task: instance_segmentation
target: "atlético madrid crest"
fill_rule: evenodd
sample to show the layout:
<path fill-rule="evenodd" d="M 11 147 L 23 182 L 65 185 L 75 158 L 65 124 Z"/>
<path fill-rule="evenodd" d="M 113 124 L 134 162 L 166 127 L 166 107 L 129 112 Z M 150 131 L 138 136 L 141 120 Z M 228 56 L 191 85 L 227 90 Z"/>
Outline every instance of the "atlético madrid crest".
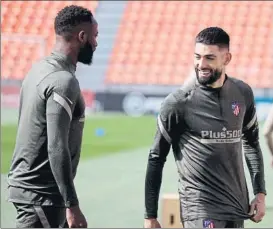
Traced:
<path fill-rule="evenodd" d="M 233 102 L 232 105 L 232 110 L 234 115 L 237 116 L 239 115 L 240 111 L 240 107 L 238 103 L 237 102 Z"/>

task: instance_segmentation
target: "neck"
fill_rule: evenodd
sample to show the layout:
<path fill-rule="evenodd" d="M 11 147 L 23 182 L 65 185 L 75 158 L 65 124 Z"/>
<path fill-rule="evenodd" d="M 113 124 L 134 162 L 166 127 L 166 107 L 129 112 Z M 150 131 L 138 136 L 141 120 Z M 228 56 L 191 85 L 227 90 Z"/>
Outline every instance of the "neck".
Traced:
<path fill-rule="evenodd" d="M 53 50 L 69 57 L 72 61 L 75 66 L 77 63 L 77 56 L 78 54 L 73 47 L 71 43 L 66 42 L 61 38 L 57 38 L 56 43 L 53 49 Z"/>
<path fill-rule="evenodd" d="M 210 87 L 214 88 L 218 88 L 222 87 L 225 81 L 225 76 L 226 78 L 224 71 L 221 76 L 217 81 L 213 83 L 208 85 Z"/>

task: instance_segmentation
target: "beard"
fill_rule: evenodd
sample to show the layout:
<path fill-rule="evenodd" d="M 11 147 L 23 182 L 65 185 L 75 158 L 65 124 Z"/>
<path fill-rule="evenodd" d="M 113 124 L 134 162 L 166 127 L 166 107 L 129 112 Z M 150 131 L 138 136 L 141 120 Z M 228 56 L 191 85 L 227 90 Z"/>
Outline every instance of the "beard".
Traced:
<path fill-rule="evenodd" d="M 199 75 L 200 73 L 198 69 L 199 68 L 195 68 L 196 76 L 198 81 L 201 85 L 205 85 L 212 84 L 218 80 L 221 76 L 222 74 L 222 70 L 214 69 L 215 70 L 211 69 L 202 69 L 203 71 L 205 70 L 210 72 L 209 74 L 211 75 L 207 76 L 201 76 Z"/>
<path fill-rule="evenodd" d="M 93 58 L 93 54 L 94 52 L 92 46 L 89 42 L 85 42 L 87 43 L 80 49 L 78 56 L 78 62 L 80 62 L 84 64 L 89 65 L 92 63 Z"/>

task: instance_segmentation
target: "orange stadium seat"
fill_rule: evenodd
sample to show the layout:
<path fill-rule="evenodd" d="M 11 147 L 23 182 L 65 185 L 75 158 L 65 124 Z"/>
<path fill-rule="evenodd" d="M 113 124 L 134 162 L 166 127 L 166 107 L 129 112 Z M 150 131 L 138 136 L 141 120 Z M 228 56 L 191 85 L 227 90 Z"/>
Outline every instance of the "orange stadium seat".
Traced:
<path fill-rule="evenodd" d="M 222 2 L 213 1 L 209 2 L 205 1 L 152 1 L 148 2 L 132 1 L 127 4 L 115 43 L 109 66 L 107 70 L 106 83 L 111 84 L 160 84 L 165 85 L 182 84 L 189 75 L 193 73 L 193 45 L 194 39 L 197 33 L 204 28 L 210 26 L 219 26 L 226 30 L 230 35 L 231 39 L 231 50 L 233 58 L 227 70 L 230 75 L 240 78 L 248 82 L 251 86 L 264 88 L 273 87 L 272 78 L 273 61 L 272 54 L 273 38 L 272 40 L 273 28 L 272 18 L 273 12 L 273 1 L 228 1 Z"/>
<path fill-rule="evenodd" d="M 55 42 L 54 25 L 54 19 L 58 11 L 62 8 L 68 5 L 75 4 L 89 8 L 93 13 L 97 6 L 98 1 L 1 1 L 1 77 L 22 80 L 33 63 L 43 56 L 50 53 Z"/>

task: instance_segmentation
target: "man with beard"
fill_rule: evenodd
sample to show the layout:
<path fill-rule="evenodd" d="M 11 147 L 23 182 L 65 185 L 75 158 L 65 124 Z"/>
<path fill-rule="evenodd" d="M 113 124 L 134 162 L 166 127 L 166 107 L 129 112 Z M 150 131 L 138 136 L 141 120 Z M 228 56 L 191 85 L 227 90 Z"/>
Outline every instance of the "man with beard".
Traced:
<path fill-rule="evenodd" d="M 264 134 L 266 141 L 267 144 L 271 153 L 272 157 L 271 164 L 273 168 L 273 105 L 271 105 L 271 108 L 265 122 L 264 127 Z"/>
<path fill-rule="evenodd" d="M 20 228 L 63 227 L 87 227 L 87 222 L 79 207 L 79 203 L 73 180 L 75 176 L 80 156 L 83 129 L 84 125 L 85 106 L 78 81 L 75 76 L 77 62 L 90 65 L 92 61 L 92 57 L 97 45 L 98 26 L 91 12 L 83 7 L 72 5 L 64 8 L 56 15 L 55 22 L 56 44 L 51 54 L 33 65 L 23 81 L 20 95 L 19 118 L 16 142 L 10 170 L 8 176 L 9 195 L 8 200 L 13 203 L 17 211 L 16 227 Z"/>
<path fill-rule="evenodd" d="M 264 175 L 263 158 L 258 139 L 258 125 L 252 89 L 242 81 L 229 76 L 224 72 L 231 59 L 231 55 L 229 51 L 229 36 L 223 29 L 216 27 L 210 27 L 201 31 L 196 37 L 195 43 L 194 64 L 197 79 L 188 81 L 183 87 L 167 96 L 162 105 L 157 122 L 157 129 L 153 145 L 149 154 L 145 185 L 145 211 L 144 228 L 151 228 L 161 227 L 157 218 L 158 202 L 164 164 L 171 147 L 173 151 L 179 175 L 179 181 L 178 190 L 180 203 L 181 221 L 186 228 L 206 228 L 243 227 L 245 219 L 250 219 L 256 222 L 260 222 L 265 214 L 265 197 L 266 193 Z M 255 197 L 253 201 L 249 202 L 248 190 L 243 167 L 242 146 L 250 173 Z"/>

